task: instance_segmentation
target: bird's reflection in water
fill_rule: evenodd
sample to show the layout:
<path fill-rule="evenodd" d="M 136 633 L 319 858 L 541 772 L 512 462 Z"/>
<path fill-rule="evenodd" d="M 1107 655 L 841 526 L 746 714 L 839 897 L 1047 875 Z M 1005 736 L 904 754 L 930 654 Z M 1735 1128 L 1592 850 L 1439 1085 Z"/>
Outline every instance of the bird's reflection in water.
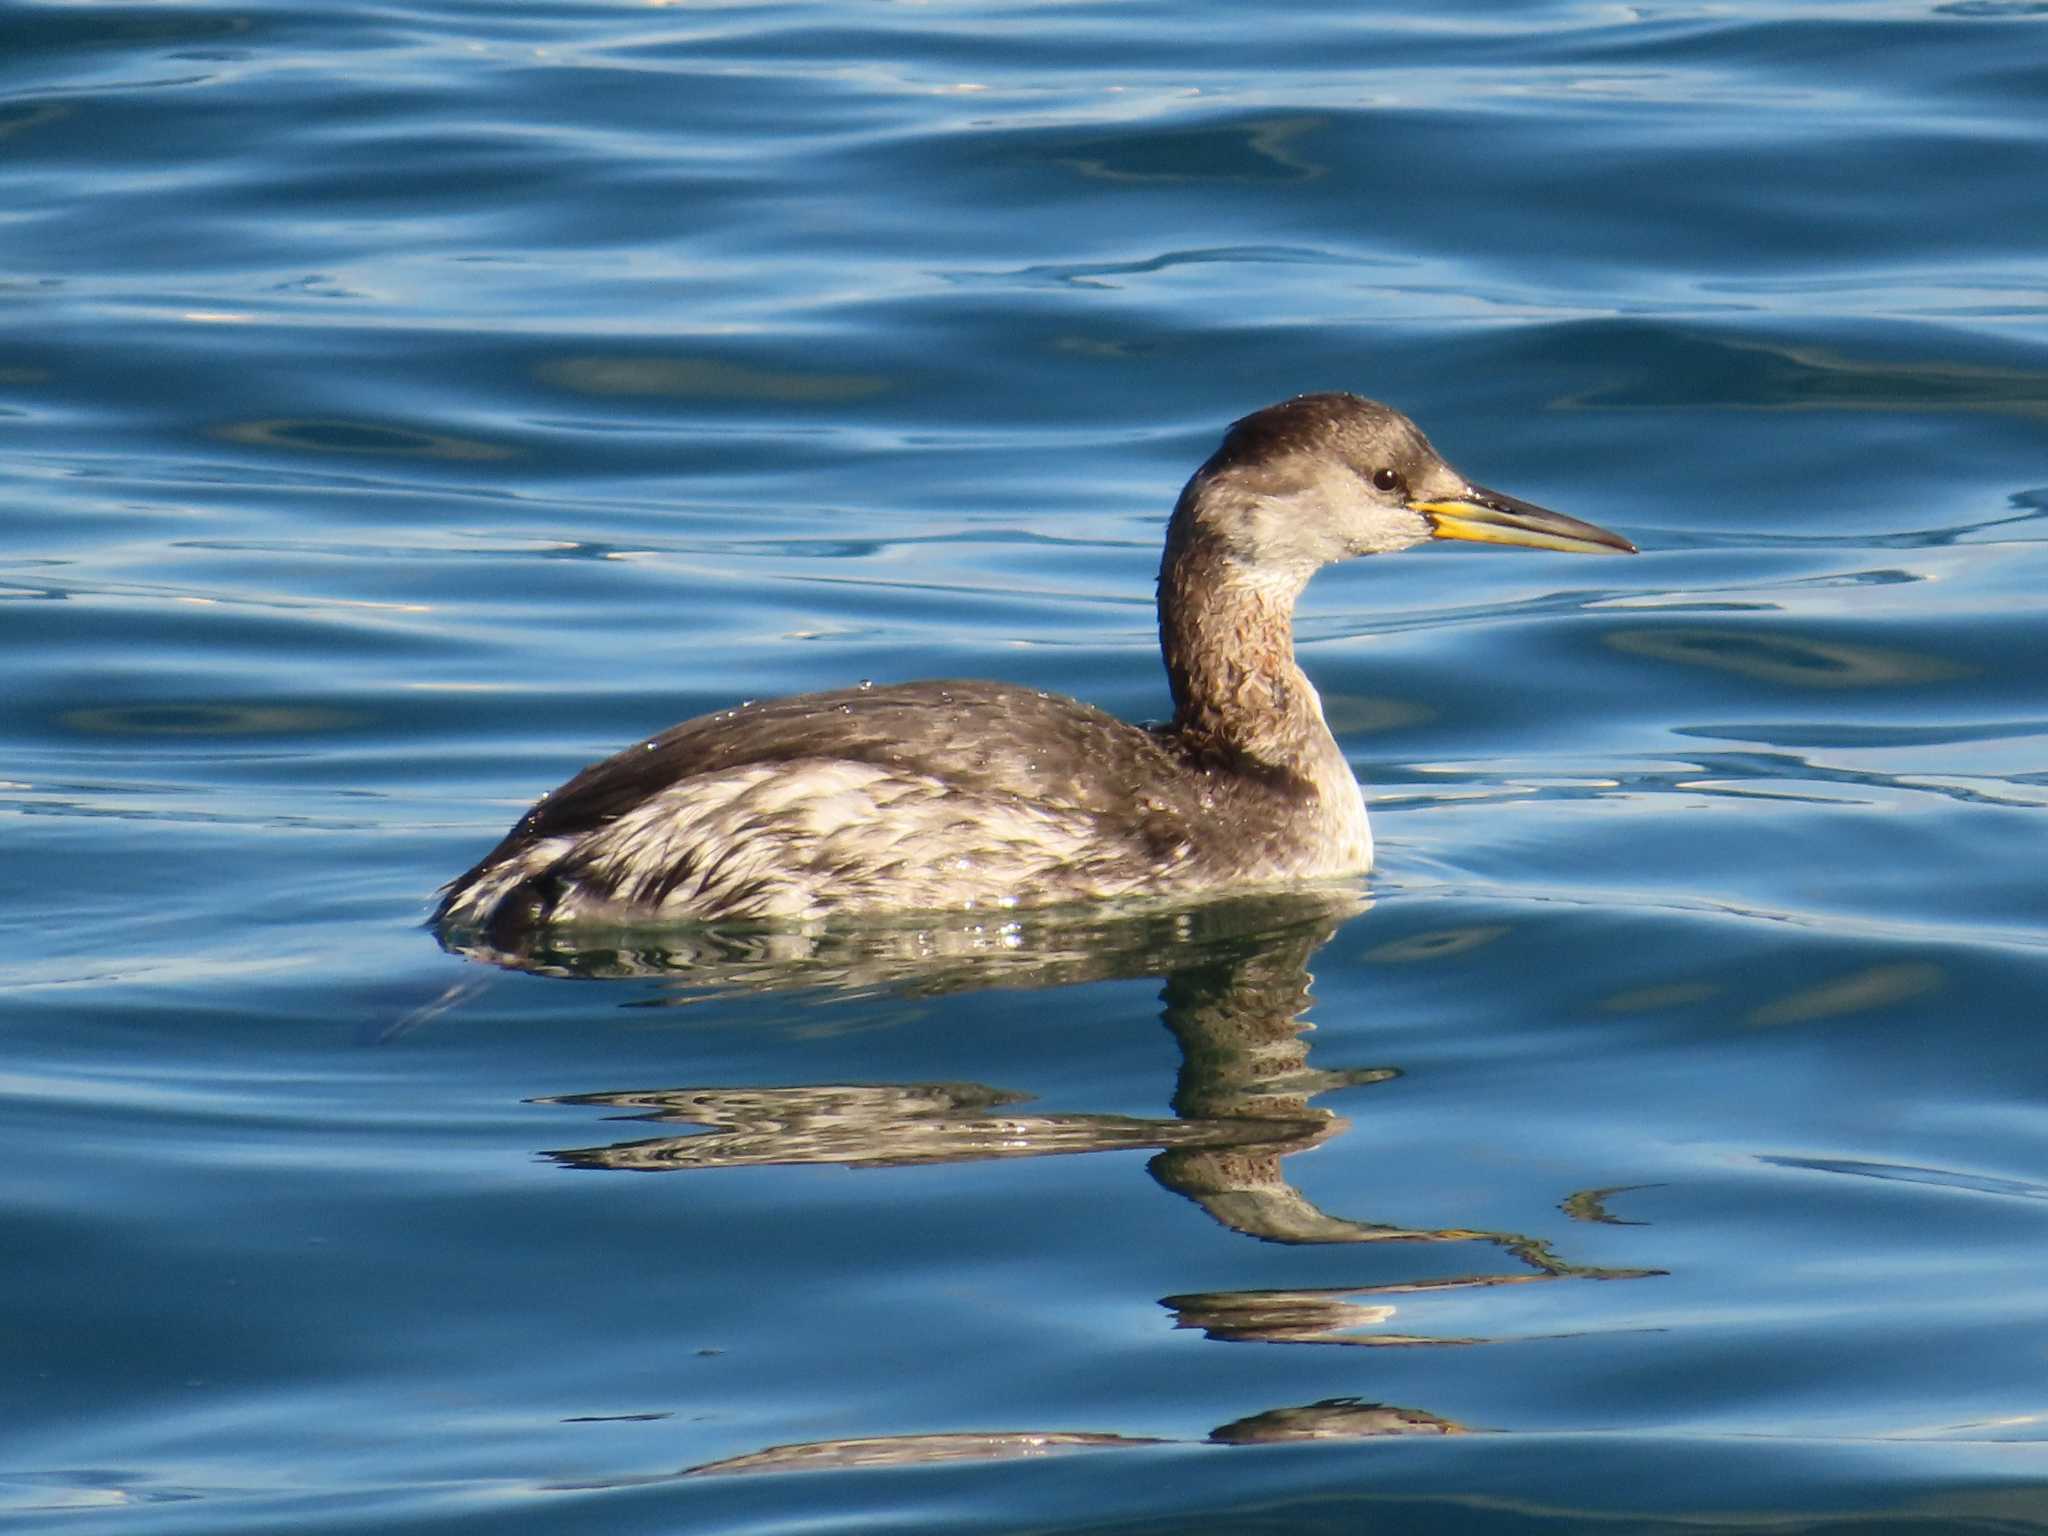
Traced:
<path fill-rule="evenodd" d="M 1281 894 L 1131 916 L 1041 914 L 1010 922 L 807 931 L 696 930 L 613 935 L 571 950 L 566 931 L 545 937 L 546 948 L 524 956 L 470 954 L 561 976 L 668 976 L 678 1003 L 716 992 L 805 989 L 855 994 L 883 989 L 919 995 L 984 987 L 1038 987 L 1149 974 L 1165 975 L 1162 1019 L 1181 1047 L 1181 1066 L 1170 1117 L 1025 1112 L 1026 1095 L 978 1083 L 817 1084 L 633 1089 L 559 1095 L 542 1102 L 612 1108 L 634 1121 L 692 1127 L 688 1132 L 547 1153 L 569 1168 L 646 1172 L 782 1164 L 883 1167 L 1152 1148 L 1152 1176 L 1232 1230 L 1270 1242 L 1305 1244 L 1389 1242 L 1487 1243 L 1511 1253 L 1530 1273 L 1442 1283 L 1489 1284 L 1528 1279 L 1638 1275 L 1569 1264 L 1532 1236 L 1457 1227 L 1412 1228 L 1335 1215 L 1317 1208 L 1284 1177 L 1283 1159 L 1346 1131 L 1350 1123 L 1314 1100 L 1335 1090 L 1384 1082 L 1400 1075 L 1393 1067 L 1320 1068 L 1309 1063 L 1310 958 L 1344 922 L 1367 909 L 1362 894 L 1345 889 Z"/>
<path fill-rule="evenodd" d="M 1370 1086 L 1399 1076 L 1398 1068 L 1312 1066 L 1309 1060 L 1310 957 L 1368 903 L 1357 891 L 1323 889 L 1116 918 L 1041 914 L 1006 922 L 817 932 L 684 932 L 608 935 L 573 950 L 559 933 L 533 954 L 468 953 L 501 964 L 562 976 L 667 976 L 678 1004 L 716 992 L 804 990 L 928 994 L 991 987 L 1040 987 L 1147 974 L 1164 976 L 1162 1017 L 1182 1052 L 1171 1117 L 1026 1112 L 1027 1096 L 995 1086 L 959 1082 L 640 1088 L 558 1095 L 543 1102 L 611 1108 L 633 1121 L 691 1127 L 686 1132 L 548 1152 L 571 1169 L 653 1172 L 779 1164 L 881 1167 L 1152 1148 L 1151 1176 L 1230 1230 L 1270 1243 L 1305 1245 L 1388 1243 L 1485 1245 L 1512 1258 L 1520 1268 L 1357 1288 L 1209 1292 L 1164 1298 L 1177 1323 L 1223 1342 L 1470 1346 L 1488 1337 L 1427 1335 L 1398 1327 L 1401 1299 L 1574 1279 L 1642 1278 L 1660 1271 L 1575 1265 L 1535 1236 L 1454 1226 L 1411 1227 L 1325 1212 L 1287 1180 L 1284 1160 L 1349 1130 L 1349 1122 L 1315 1100 L 1338 1089 Z M 1026 1433 L 896 1437 L 778 1447 L 693 1469 L 686 1475 L 1043 1454 L 1062 1449 L 1152 1442 L 1098 1434 Z M 1460 1432 L 1463 1427 L 1418 1410 L 1342 1399 L 1255 1415 L 1214 1432 L 1217 1441 Z M 1566 1215 L 1591 1220 L 1606 1190 L 1561 1196 Z"/>
<path fill-rule="evenodd" d="M 711 995 L 813 992 L 841 999 L 886 993 L 919 996 L 1003 988 L 1039 988 L 1173 973 L 1190 967 L 1225 960 L 1301 934 L 1309 938 L 1301 960 L 1371 904 L 1362 891 L 1346 886 L 1157 906 L 1091 907 L 881 919 L 842 925 L 703 924 L 688 926 L 542 928 L 522 937 L 519 949 L 503 949 L 467 933 L 445 930 L 438 936 L 450 953 L 507 969 L 568 979 L 656 978 L 668 983 L 668 1000 L 681 1005 Z"/>
<path fill-rule="evenodd" d="M 706 1477 L 1033 1459 L 1078 1451 L 1136 1448 L 1189 1443 L 1168 1438 L 1065 1431 L 1019 1431 L 880 1436 L 782 1444 L 668 1473 L 551 1486 L 550 1491 L 583 1491 L 645 1485 Z M 1346 1397 L 1264 1411 L 1214 1428 L 1201 1443 L 1216 1445 L 1262 1445 L 1317 1440 L 1459 1435 L 1475 1432 L 1457 1422 L 1421 1411 Z"/>

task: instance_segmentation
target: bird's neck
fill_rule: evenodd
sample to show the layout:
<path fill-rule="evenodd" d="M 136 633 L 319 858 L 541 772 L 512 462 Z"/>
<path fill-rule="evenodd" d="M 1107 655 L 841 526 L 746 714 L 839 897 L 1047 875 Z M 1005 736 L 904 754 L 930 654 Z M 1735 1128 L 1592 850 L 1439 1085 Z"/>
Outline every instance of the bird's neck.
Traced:
<path fill-rule="evenodd" d="M 1175 707 L 1172 731 L 1194 752 L 1276 770 L 1318 783 L 1336 768 L 1351 782 L 1323 716 L 1318 696 L 1295 660 L 1292 623 L 1295 602 L 1307 579 L 1246 569 L 1215 541 L 1175 520 L 1160 573 L 1158 601 L 1162 647 Z"/>

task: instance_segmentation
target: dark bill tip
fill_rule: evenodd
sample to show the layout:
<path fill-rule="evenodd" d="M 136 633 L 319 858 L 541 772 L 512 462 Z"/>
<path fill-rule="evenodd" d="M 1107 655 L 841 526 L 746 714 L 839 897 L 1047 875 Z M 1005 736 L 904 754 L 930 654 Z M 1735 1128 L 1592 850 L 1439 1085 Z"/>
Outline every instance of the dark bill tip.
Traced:
<path fill-rule="evenodd" d="M 1410 504 L 1430 520 L 1433 537 L 1584 553 L 1638 553 L 1633 542 L 1608 530 L 1490 490 L 1470 486 L 1460 496 Z"/>

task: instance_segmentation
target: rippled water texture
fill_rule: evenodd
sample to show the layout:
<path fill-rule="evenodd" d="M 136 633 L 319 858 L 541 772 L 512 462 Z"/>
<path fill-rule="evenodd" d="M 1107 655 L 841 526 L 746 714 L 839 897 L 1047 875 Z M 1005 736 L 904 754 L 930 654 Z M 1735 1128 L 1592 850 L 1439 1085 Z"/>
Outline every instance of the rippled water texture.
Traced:
<path fill-rule="evenodd" d="M 81 1532 L 1827 1531 L 2048 1529 L 2048 1071 L 2043 1068 L 2048 777 L 2048 6 L 2017 0 L 1816 5 L 556 4 L 17 4 L 0 11 L 0 764 L 6 1360 L 0 1507 L 24 1527 Z M 1142 720 L 1165 712 L 1150 600 L 1164 512 L 1228 420 L 1291 392 L 1332 387 L 1398 403 L 1473 477 L 1634 537 L 1632 561 L 1443 546 L 1325 572 L 1308 595 L 1300 651 L 1374 805 L 1383 867 L 1360 892 L 822 934 L 635 932 L 567 942 L 516 974 L 445 954 L 421 925 L 435 890 L 575 768 L 686 715 L 802 688 L 957 674 L 1034 682 Z"/>

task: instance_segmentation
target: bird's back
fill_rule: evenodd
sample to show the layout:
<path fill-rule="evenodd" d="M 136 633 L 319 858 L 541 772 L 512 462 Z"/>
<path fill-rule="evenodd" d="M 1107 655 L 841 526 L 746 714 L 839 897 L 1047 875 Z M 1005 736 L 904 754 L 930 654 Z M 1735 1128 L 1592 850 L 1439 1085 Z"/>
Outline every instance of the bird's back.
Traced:
<path fill-rule="evenodd" d="M 1217 818 L 1217 780 L 1165 735 L 1129 725 L 1083 703 L 1031 689 L 983 681 L 932 681 L 892 687 L 866 687 L 760 702 L 688 721 L 588 768 L 539 802 L 478 865 L 450 886 L 436 921 L 493 927 L 635 912 L 690 917 L 788 918 L 835 912 L 1050 904 L 1170 889 L 1201 851 L 1203 829 Z"/>

